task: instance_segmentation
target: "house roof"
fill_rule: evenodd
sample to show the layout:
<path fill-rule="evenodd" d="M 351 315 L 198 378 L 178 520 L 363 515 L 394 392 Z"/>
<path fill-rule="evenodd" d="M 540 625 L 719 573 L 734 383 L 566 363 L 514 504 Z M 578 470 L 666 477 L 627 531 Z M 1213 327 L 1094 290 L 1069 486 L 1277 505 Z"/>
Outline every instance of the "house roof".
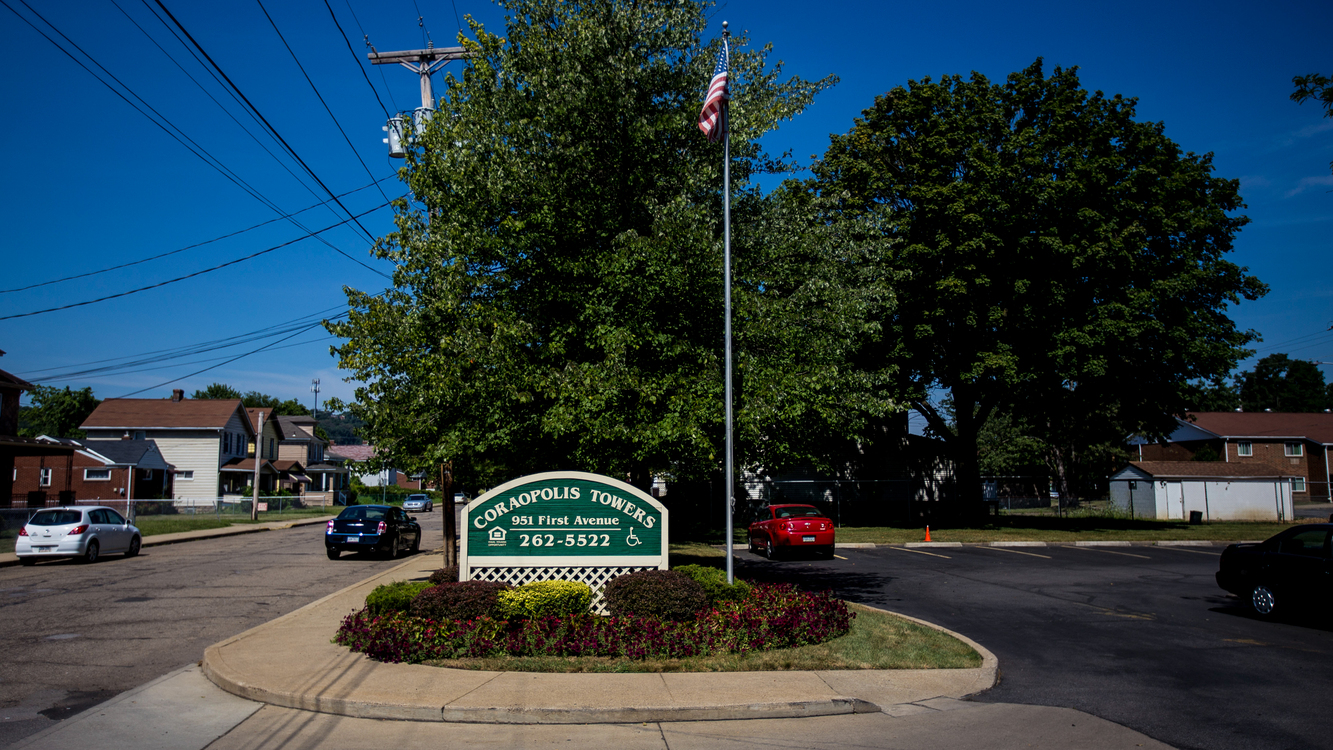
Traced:
<path fill-rule="evenodd" d="M 1185 422 L 1222 438 L 1239 439 L 1243 438 L 1276 440 L 1285 438 L 1306 439 L 1323 444 L 1333 444 L 1333 413 L 1233 412 L 1190 412 L 1193 422 Z"/>
<path fill-rule="evenodd" d="M 152 440 L 84 440 L 82 446 L 118 464 L 138 465 L 146 455 L 156 450 L 156 443 Z"/>
<path fill-rule="evenodd" d="M 230 472 L 253 473 L 255 469 L 255 458 L 232 458 L 219 467 L 219 472 Z M 260 463 L 260 470 L 261 474 L 269 474 L 276 473 L 272 464 L 270 461 L 265 460 Z"/>
<path fill-rule="evenodd" d="M 1152 477 L 1161 478 L 1234 478 L 1239 479 L 1268 478 L 1278 478 L 1295 475 L 1275 467 L 1264 464 L 1251 462 L 1189 461 L 1130 461 L 1131 466 Z"/>
<path fill-rule="evenodd" d="M 246 411 L 251 423 L 252 430 L 258 431 L 258 416 L 262 413 L 265 424 L 273 420 L 273 407 L 262 407 L 260 408 L 247 408 Z"/>
<path fill-rule="evenodd" d="M 351 461 L 358 462 L 362 462 L 370 460 L 373 456 L 376 450 L 375 446 L 371 445 L 338 445 L 335 449 L 337 454 L 343 456 Z"/>
<path fill-rule="evenodd" d="M 31 391 L 35 388 L 32 384 L 4 370 L 0 370 L 0 387 L 5 387 L 14 388 Z"/>
<path fill-rule="evenodd" d="M 280 434 L 284 440 L 324 441 L 313 434 L 313 427 L 317 422 L 312 418 L 306 417 L 278 415 L 274 419 Z M 313 426 L 309 432 L 300 425 L 306 425 Z"/>
<path fill-rule="evenodd" d="M 103 401 L 81 425 L 79 429 L 122 429 L 187 428 L 224 429 L 232 416 L 241 407 L 240 399 L 184 399 L 177 401 L 166 399 L 108 399 Z"/>

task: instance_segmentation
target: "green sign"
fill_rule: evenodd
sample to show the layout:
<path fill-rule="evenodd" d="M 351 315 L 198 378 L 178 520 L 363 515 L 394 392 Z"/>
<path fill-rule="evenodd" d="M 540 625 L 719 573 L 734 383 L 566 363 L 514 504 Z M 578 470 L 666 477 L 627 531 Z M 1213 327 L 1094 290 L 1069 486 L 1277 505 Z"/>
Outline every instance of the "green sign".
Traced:
<path fill-rule="evenodd" d="M 667 511 L 657 500 L 630 485 L 608 477 L 579 472 L 554 472 L 528 476 L 507 483 L 470 502 L 465 510 L 461 550 L 470 567 L 494 564 L 615 564 L 652 565 L 665 560 L 667 548 Z"/>

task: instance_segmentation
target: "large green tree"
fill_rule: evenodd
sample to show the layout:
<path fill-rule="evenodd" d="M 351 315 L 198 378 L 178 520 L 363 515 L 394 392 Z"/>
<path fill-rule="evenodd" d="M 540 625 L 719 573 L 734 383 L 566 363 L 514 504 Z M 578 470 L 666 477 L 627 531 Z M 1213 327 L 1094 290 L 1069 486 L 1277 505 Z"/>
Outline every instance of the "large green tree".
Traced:
<path fill-rule="evenodd" d="M 1328 76 L 1316 73 L 1300 76 L 1295 76 L 1292 81 L 1295 89 L 1290 96 L 1291 100 L 1301 105 L 1308 100 L 1312 100 L 1322 105 L 1326 117 L 1333 118 L 1333 80 Z M 1333 162 L 1330 162 L 1330 170 L 1333 171 Z"/>
<path fill-rule="evenodd" d="M 446 76 L 440 108 L 415 138 L 403 172 L 411 198 L 397 203 L 397 230 L 377 243 L 375 253 L 397 264 L 392 287 L 378 295 L 348 288 L 349 318 L 327 328 L 348 342 L 334 349 L 342 367 L 360 384 L 348 409 L 365 423 L 363 434 L 401 465 L 424 469 L 452 459 L 456 476 L 478 486 L 536 469 L 576 468 L 628 477 L 643 487 L 656 472 L 695 477 L 720 467 L 722 459 L 722 146 L 708 143 L 695 125 L 720 44 L 702 42 L 708 5 L 697 0 L 501 0 L 509 16 L 503 37 L 474 23 L 462 77 Z M 864 231 L 870 222 L 821 223 L 819 207 L 803 194 L 758 195 L 754 174 L 787 166 L 762 152 L 756 140 L 805 107 L 826 81 L 780 80 L 780 69 L 741 39 L 733 39 L 731 108 L 736 268 L 739 430 L 754 456 L 760 445 L 769 460 L 795 460 L 813 445 L 789 428 L 804 422 L 809 435 L 847 430 L 893 406 L 883 369 L 845 367 L 850 355 L 878 335 L 877 321 L 889 299 L 877 256 L 884 244 L 882 233 Z"/>
<path fill-rule="evenodd" d="M 1169 415 L 1182 412 L 1189 381 L 1214 380 L 1230 372 L 1255 335 L 1237 329 L 1226 313 L 1229 305 L 1264 294 L 1265 285 L 1225 258 L 1237 231 L 1246 223 L 1236 181 L 1214 177 L 1211 156 L 1186 152 L 1164 135 L 1164 125 L 1135 120 L 1135 100 L 1084 90 L 1074 69 L 1056 69 L 1046 76 L 1040 61 L 997 84 L 978 74 L 912 81 L 879 97 L 846 134 L 836 136 L 816 172 L 815 187 L 847 213 L 891 209 L 892 267 L 906 276 L 896 284 L 897 305 L 888 319 L 886 358 L 911 381 L 917 409 L 947 444 L 964 497 L 978 498 L 978 433 L 997 410 L 1019 415 L 1036 436 L 1066 455 L 1054 461 L 1059 472 L 1089 434 L 1166 433 L 1175 424 Z M 935 388 L 947 391 L 957 410 L 953 426 L 926 398 Z"/>
<path fill-rule="evenodd" d="M 1236 386 L 1239 393 L 1240 406 L 1247 411 L 1271 410 L 1277 412 L 1319 412 L 1330 407 L 1324 375 L 1315 364 L 1309 361 L 1289 358 L 1287 354 L 1273 354 L 1260 359 L 1250 371 L 1243 372 L 1236 377 Z"/>
<path fill-rule="evenodd" d="M 20 423 L 19 430 L 21 436 L 31 437 L 44 436 L 81 439 L 87 435 L 78 428 L 100 403 L 89 386 L 75 391 L 68 387 L 37 386 L 29 395 L 31 406 L 21 408 L 19 418 Z"/>

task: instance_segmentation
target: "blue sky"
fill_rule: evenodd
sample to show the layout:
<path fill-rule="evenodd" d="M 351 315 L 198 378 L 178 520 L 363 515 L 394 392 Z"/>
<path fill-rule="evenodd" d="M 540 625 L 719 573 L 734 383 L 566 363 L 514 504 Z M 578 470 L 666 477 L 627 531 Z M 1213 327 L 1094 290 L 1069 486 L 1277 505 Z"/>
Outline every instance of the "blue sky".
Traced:
<path fill-rule="evenodd" d="M 716 32 L 724 18 L 758 44 L 771 42 L 787 73 L 813 79 L 836 73 L 842 81 L 764 143 L 772 153 L 790 149 L 801 160 L 825 150 L 830 132 L 844 132 L 877 95 L 909 80 L 978 71 L 995 81 L 1043 56 L 1048 67 L 1078 65 L 1085 87 L 1139 98 L 1139 119 L 1165 122 L 1167 135 L 1191 151 L 1215 153 L 1216 175 L 1239 179 L 1252 223 L 1241 232 L 1232 258 L 1273 287 L 1268 297 L 1230 311 L 1240 326 L 1260 332 L 1259 356 L 1273 352 L 1333 363 L 1330 231 L 1333 227 L 1333 123 L 1314 105 L 1289 102 L 1292 75 L 1333 70 L 1326 36 L 1333 14 L 1330 3 L 1125 2 L 1113 4 L 950 2 L 914 5 L 848 1 L 817 4 L 731 0 L 715 9 L 710 24 Z M 328 196 L 241 108 L 150 12 L 156 0 L 74 0 L 62 3 L 2 0 L 19 14 L 0 7 L 0 93 L 7 105 L 0 219 L 6 228 L 0 290 L 18 289 L 163 254 L 270 222 L 231 237 L 115 271 L 0 295 L 0 317 L 64 306 L 161 283 L 287 243 L 305 232 L 275 217 L 318 204 Z M 48 385 L 91 386 L 98 397 L 158 397 L 216 382 L 311 403 L 310 380 L 321 378 L 322 397 L 352 395 L 327 350 L 333 339 L 307 324 L 345 309 L 344 284 L 371 292 L 384 288 L 389 266 L 368 256 L 369 240 L 343 225 L 321 235 L 338 250 L 308 239 L 181 282 L 61 311 L 0 320 L 0 368 Z M 350 52 L 322 0 L 267 0 L 264 5 L 354 146 L 350 147 L 255 1 L 207 3 L 161 0 L 324 184 L 377 236 L 391 228 L 391 212 L 379 206 L 402 191 L 382 142 L 383 113 L 355 58 L 365 59 L 364 33 L 380 51 L 420 48 L 426 30 L 437 46 L 451 46 L 464 13 L 499 30 L 502 11 L 477 0 L 328 0 L 356 52 Z M 94 59 L 264 199 L 249 195 L 96 80 L 19 17 L 29 20 L 92 68 Z M 411 109 L 420 101 L 416 76 L 398 66 L 364 67 L 388 110 Z M 347 218 L 323 206 L 298 216 L 312 230 Z M 71 374 L 139 360 L 144 364 L 118 370 Z M 227 107 L 215 105 L 190 76 Z M 81 56 L 52 26 L 88 53 Z"/>

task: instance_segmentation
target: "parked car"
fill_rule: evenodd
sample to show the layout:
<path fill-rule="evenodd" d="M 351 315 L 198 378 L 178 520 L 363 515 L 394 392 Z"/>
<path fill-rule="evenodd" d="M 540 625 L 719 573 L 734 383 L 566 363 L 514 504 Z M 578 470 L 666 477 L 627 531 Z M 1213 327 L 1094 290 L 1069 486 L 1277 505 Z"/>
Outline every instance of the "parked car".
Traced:
<path fill-rule="evenodd" d="M 833 557 L 835 538 L 834 523 L 821 511 L 812 505 L 780 504 L 762 508 L 748 530 L 749 551 L 774 559 L 780 555 L 799 550 L 812 550 L 827 558 Z"/>
<path fill-rule="evenodd" d="M 402 506 L 403 510 L 408 511 L 433 512 L 433 503 L 428 495 L 424 494 L 412 494 L 407 497 Z"/>
<path fill-rule="evenodd" d="M 1221 554 L 1216 580 L 1219 586 L 1245 600 L 1258 615 L 1267 618 L 1283 615 L 1309 605 L 1327 605 L 1333 590 L 1333 559 L 1330 555 L 1330 533 L 1333 523 L 1294 526 L 1261 543 L 1231 544 Z"/>
<path fill-rule="evenodd" d="M 325 539 L 326 551 L 329 559 L 338 559 L 341 551 L 376 551 L 393 559 L 406 549 L 414 553 L 419 550 L 421 539 L 421 526 L 401 508 L 384 505 L 359 505 L 346 507 L 337 517 L 327 523 Z"/>
<path fill-rule="evenodd" d="M 14 550 L 22 565 L 32 565 L 43 559 L 76 558 L 85 563 L 95 563 L 103 553 L 123 553 L 128 558 L 138 554 L 141 548 L 141 531 L 114 509 L 100 506 L 50 508 L 38 510 L 19 532 Z"/>

